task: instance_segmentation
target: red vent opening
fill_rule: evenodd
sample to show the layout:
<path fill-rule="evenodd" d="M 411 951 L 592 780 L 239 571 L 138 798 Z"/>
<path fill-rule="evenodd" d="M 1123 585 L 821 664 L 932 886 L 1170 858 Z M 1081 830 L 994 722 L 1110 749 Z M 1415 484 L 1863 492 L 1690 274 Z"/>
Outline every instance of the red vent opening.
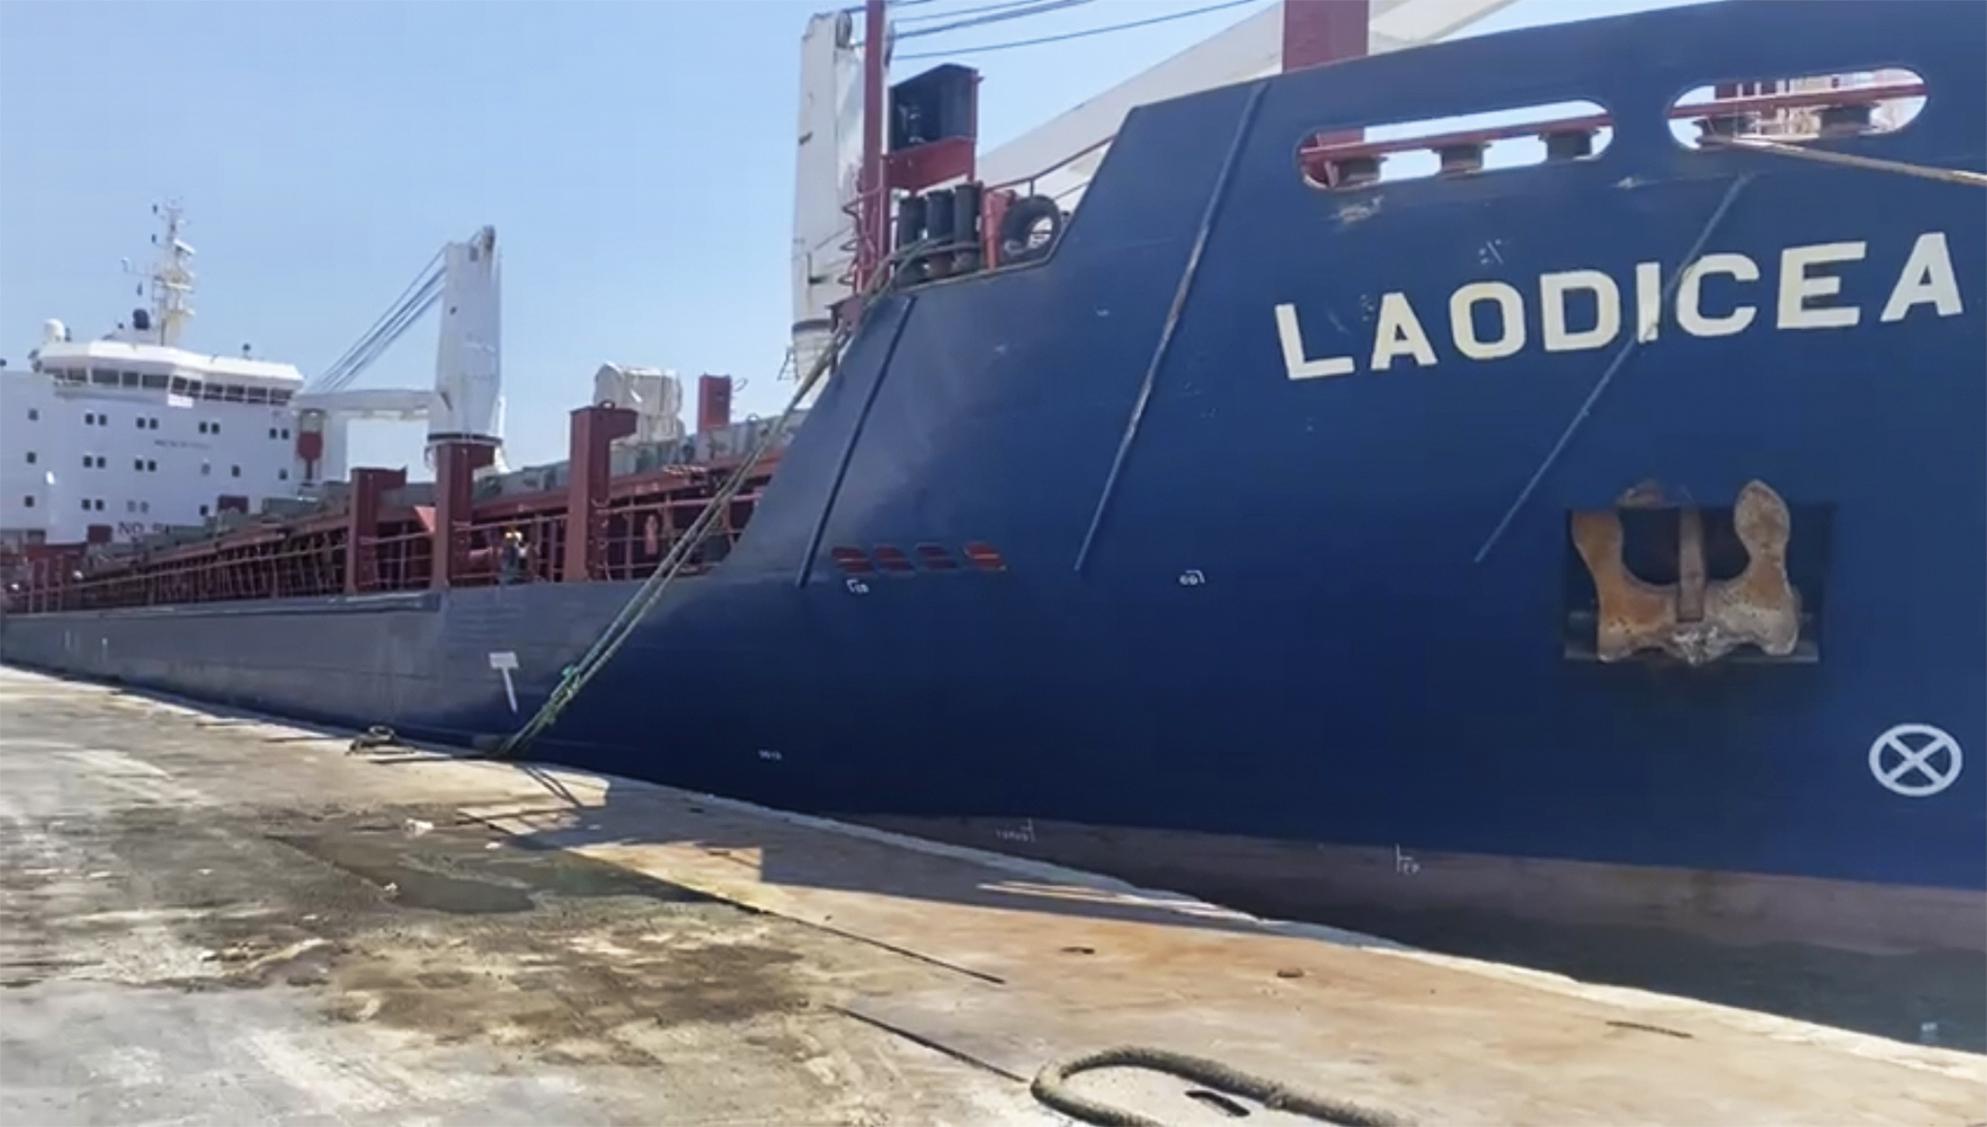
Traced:
<path fill-rule="evenodd" d="M 837 567 L 848 574 L 872 574 L 876 569 L 863 549 L 851 547 L 834 547 L 830 554 Z"/>
<path fill-rule="evenodd" d="M 872 553 L 876 566 L 885 572 L 900 573 L 910 573 L 916 570 L 908 555 L 900 549 L 893 546 L 883 545 L 874 548 Z"/>
<path fill-rule="evenodd" d="M 924 543 L 916 546 L 916 551 L 919 561 L 926 570 L 937 571 L 957 570 L 959 565 L 947 548 L 940 544 Z"/>
<path fill-rule="evenodd" d="M 978 568 L 988 571 L 1005 571 L 1007 566 L 1001 553 L 991 545 L 984 542 L 970 542 L 964 546 L 964 554 Z"/>

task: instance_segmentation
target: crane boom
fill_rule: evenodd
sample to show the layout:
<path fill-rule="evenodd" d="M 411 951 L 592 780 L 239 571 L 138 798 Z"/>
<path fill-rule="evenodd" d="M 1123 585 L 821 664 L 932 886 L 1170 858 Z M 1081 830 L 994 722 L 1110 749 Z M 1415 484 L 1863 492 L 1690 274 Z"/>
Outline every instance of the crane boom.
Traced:
<path fill-rule="evenodd" d="M 446 244 L 391 306 L 363 335 L 293 400 L 302 432 L 321 435 L 318 457 L 306 459 L 304 480 L 307 484 L 340 480 L 346 476 L 347 429 L 354 420 L 428 421 L 428 446 L 444 441 L 501 447 L 502 426 L 500 274 L 494 227 L 484 226 L 467 239 Z M 380 356 L 432 307 L 442 307 L 433 384 L 425 389 L 351 387 Z"/>

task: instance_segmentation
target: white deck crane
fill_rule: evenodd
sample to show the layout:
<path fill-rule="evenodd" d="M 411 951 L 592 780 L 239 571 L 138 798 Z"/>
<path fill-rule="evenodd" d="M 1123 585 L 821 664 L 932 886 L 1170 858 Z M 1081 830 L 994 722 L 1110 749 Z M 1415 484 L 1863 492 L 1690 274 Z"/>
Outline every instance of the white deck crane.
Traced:
<path fill-rule="evenodd" d="M 465 241 L 447 243 L 388 310 L 350 348 L 293 399 L 303 435 L 317 434 L 318 457 L 305 459 L 305 484 L 344 480 L 347 472 L 347 430 L 356 420 L 428 421 L 428 446 L 444 441 L 501 447 L 504 404 L 501 385 L 500 310 L 500 272 L 494 227 L 484 226 Z M 430 389 L 354 388 L 350 386 L 408 329 L 436 304 L 442 307 L 434 383 Z"/>

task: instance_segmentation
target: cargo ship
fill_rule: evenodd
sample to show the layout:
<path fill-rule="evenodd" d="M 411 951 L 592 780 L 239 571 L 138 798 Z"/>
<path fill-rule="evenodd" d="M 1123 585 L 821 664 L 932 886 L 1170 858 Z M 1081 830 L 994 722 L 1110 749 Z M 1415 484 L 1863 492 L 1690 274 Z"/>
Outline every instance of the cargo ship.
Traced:
<path fill-rule="evenodd" d="M 316 506 L 89 553 L 43 544 L 8 594 L 0 647 L 5 660 L 400 737 L 541 758 L 1112 871 L 1279 912 L 1432 937 L 1504 921 L 1870 953 L 1980 953 L 1987 942 L 1987 472 L 1987 7 L 1836 2 L 1693 6 L 1325 60 L 1135 108 L 1076 195 L 975 178 L 971 71 L 943 66 L 889 90 L 872 64 L 844 297 L 816 324 L 819 379 L 802 412 L 667 442 L 631 443 L 635 412 L 594 403 L 573 410 L 568 464 L 496 473 L 487 434 L 437 432 L 433 485 L 362 467 Z M 453 375 L 495 351 L 468 336 Z M 831 50 L 864 52 L 841 27 Z"/>

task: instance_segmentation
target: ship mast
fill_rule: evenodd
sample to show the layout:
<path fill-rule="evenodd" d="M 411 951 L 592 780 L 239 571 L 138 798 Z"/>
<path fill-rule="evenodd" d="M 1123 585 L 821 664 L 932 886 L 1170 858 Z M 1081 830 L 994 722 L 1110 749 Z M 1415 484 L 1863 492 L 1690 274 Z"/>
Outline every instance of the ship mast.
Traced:
<path fill-rule="evenodd" d="M 160 345 L 176 346 L 184 322 L 195 314 L 189 302 L 194 286 L 195 275 L 189 267 L 196 250 L 179 236 L 184 225 L 182 208 L 176 200 L 152 208 L 164 223 L 164 237 L 154 236 L 159 249 L 150 275 L 153 323 Z"/>

